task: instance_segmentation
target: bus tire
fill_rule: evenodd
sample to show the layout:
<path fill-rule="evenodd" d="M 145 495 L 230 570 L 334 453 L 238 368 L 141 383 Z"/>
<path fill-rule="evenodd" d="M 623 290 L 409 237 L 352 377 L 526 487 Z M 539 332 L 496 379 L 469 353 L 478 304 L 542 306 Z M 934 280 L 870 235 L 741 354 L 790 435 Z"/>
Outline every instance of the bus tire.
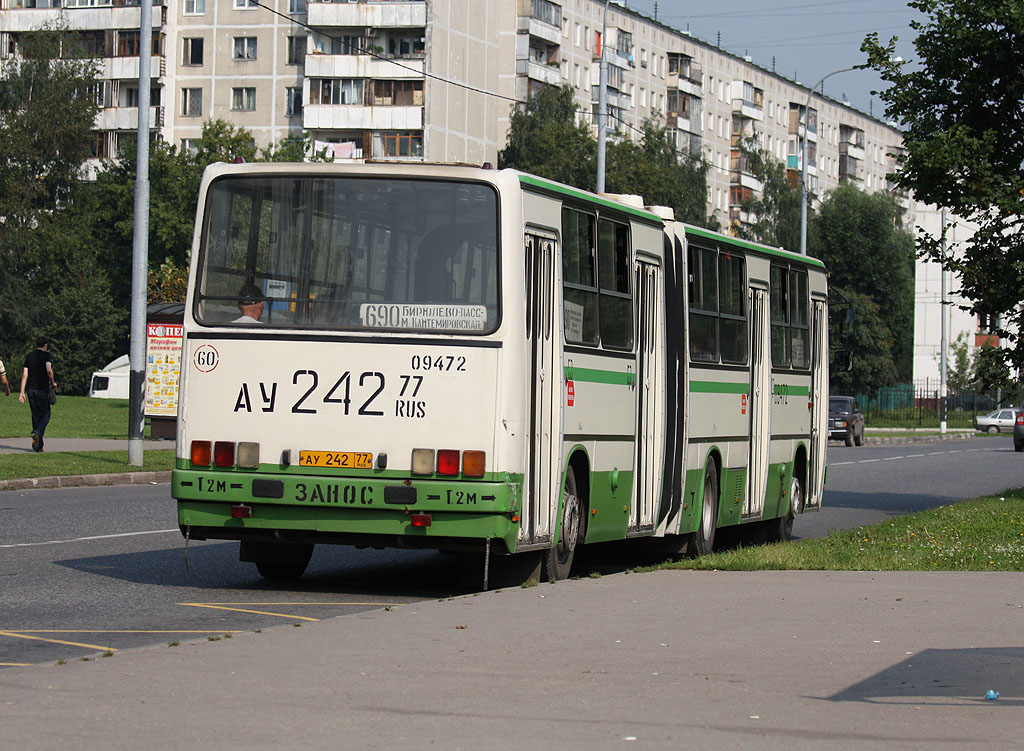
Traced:
<path fill-rule="evenodd" d="M 693 537 L 692 556 L 698 557 L 710 554 L 713 550 L 716 533 L 718 509 L 719 492 L 718 488 L 719 484 L 716 466 L 713 461 L 709 461 L 705 470 L 704 485 L 700 524 Z"/>
<path fill-rule="evenodd" d="M 791 483 L 790 494 L 790 503 L 786 514 L 769 522 L 768 542 L 781 542 L 788 541 L 791 537 L 796 515 L 802 512 L 804 504 L 804 496 L 803 481 L 799 474 L 794 473 Z"/>
<path fill-rule="evenodd" d="M 301 578 L 309 564 L 314 548 L 314 544 L 285 544 L 281 543 L 270 546 L 270 551 L 255 561 L 257 569 L 262 577 L 271 581 L 292 582 Z"/>
<path fill-rule="evenodd" d="M 558 544 L 546 550 L 542 558 L 541 581 L 554 581 L 563 580 L 569 577 L 577 544 L 582 537 L 583 513 L 583 504 L 578 495 L 573 466 L 569 465 L 567 469 L 563 495 Z"/>

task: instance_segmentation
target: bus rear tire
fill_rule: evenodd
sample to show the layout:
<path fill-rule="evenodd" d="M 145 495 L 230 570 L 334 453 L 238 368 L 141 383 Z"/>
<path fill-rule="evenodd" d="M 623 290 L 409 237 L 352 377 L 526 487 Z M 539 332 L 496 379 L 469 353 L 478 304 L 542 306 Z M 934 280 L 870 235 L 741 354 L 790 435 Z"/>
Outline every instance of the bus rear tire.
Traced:
<path fill-rule="evenodd" d="M 268 546 L 267 552 L 255 561 L 257 569 L 261 576 L 269 581 L 292 582 L 299 580 L 304 573 L 310 561 L 314 548 L 314 544 L 287 544 L 279 543 Z"/>
<path fill-rule="evenodd" d="M 574 471 L 571 465 L 567 468 L 563 496 L 558 543 L 543 553 L 540 576 L 542 581 L 557 581 L 567 579 L 571 571 L 576 545 L 583 537 L 583 505 L 578 495 Z"/>
<path fill-rule="evenodd" d="M 794 473 L 791 483 L 789 507 L 786 514 L 770 522 L 768 530 L 768 542 L 784 542 L 791 539 L 794 524 L 796 515 L 802 512 L 804 503 L 804 494 L 802 477 Z"/>
<path fill-rule="evenodd" d="M 698 529 L 693 535 L 693 544 L 691 548 L 693 557 L 698 557 L 710 554 L 713 550 L 716 533 L 719 495 L 718 488 L 718 476 L 715 465 L 712 460 L 707 466 L 705 473 L 700 525 Z"/>

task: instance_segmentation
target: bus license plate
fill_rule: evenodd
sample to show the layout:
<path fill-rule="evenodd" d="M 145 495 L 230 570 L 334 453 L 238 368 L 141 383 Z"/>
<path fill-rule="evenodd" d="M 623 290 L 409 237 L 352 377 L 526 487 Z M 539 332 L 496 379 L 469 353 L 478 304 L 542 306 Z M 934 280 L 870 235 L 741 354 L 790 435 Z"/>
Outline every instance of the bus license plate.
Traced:
<path fill-rule="evenodd" d="M 366 452 L 342 452 L 320 451 L 299 451 L 299 465 L 311 467 L 344 468 L 373 469 L 373 454 Z"/>

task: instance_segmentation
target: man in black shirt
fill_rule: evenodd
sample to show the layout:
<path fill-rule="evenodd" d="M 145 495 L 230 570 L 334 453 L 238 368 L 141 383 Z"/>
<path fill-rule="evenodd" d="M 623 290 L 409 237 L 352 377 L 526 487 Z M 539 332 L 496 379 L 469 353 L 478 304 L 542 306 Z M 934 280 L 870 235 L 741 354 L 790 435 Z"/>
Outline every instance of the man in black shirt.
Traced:
<path fill-rule="evenodd" d="M 32 449 L 37 452 L 43 452 L 43 436 L 51 415 L 48 393 L 50 388 L 56 389 L 57 384 L 54 378 L 51 355 L 48 351 L 49 340 L 44 335 L 36 338 L 36 349 L 26 357 L 22 377 L 19 401 L 24 403 L 27 395 L 32 417 Z"/>

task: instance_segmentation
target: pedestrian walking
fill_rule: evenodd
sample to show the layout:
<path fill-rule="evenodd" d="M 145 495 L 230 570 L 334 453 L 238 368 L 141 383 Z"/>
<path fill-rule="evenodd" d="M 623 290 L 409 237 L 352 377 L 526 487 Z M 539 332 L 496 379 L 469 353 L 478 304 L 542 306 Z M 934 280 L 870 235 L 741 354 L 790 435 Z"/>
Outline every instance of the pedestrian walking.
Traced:
<path fill-rule="evenodd" d="M 43 335 L 36 338 L 36 349 L 26 357 L 22 375 L 19 401 L 23 403 L 28 399 L 32 417 L 32 449 L 37 452 L 43 452 L 44 434 L 51 415 L 51 406 L 50 395 L 52 390 L 54 394 L 57 387 L 53 372 L 51 355 L 48 350 L 49 339 Z"/>
<path fill-rule="evenodd" d="M 1 359 L 0 361 L 0 383 L 5 391 L 5 395 L 10 395 L 10 387 L 5 368 Z"/>

